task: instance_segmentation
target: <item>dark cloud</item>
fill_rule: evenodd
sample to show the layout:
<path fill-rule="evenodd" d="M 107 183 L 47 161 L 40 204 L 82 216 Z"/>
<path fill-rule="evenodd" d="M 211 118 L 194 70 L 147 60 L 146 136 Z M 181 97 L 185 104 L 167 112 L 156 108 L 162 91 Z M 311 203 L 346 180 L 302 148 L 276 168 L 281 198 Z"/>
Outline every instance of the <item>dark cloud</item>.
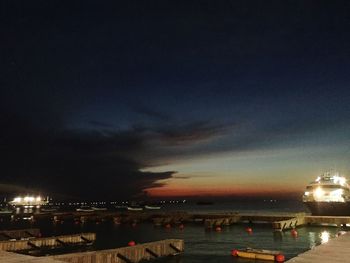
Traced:
<path fill-rule="evenodd" d="M 164 122 L 166 121 L 170 121 L 172 120 L 171 116 L 163 112 L 155 110 L 149 107 L 147 107 L 141 104 L 140 104 L 133 106 L 133 110 L 137 113 L 152 119 Z"/>
<path fill-rule="evenodd" d="M 171 150 L 167 154 L 167 149 L 173 145 L 190 146 L 215 136 L 221 131 L 219 127 L 204 122 L 188 125 L 169 125 L 166 129 L 153 126 L 145 127 L 137 126 L 122 131 L 110 129 L 104 130 L 69 130 L 59 126 L 53 128 L 44 124 L 38 127 L 36 122 L 32 122 L 27 118 L 22 118 L 20 114 L 13 114 L 2 112 L 1 117 L 3 129 L 0 131 L 2 152 L 6 153 L 3 159 L 1 184 L 13 186 L 2 188 L 5 193 L 10 188 L 15 192 L 31 189 L 36 192 L 48 194 L 64 195 L 68 197 L 102 198 L 106 199 L 118 197 L 127 197 L 141 195 L 146 188 L 161 186 L 158 180 L 170 178 L 177 172 L 173 171 L 155 172 L 143 172 L 142 169 L 151 167 L 162 161 L 167 156 L 171 156 Z"/>

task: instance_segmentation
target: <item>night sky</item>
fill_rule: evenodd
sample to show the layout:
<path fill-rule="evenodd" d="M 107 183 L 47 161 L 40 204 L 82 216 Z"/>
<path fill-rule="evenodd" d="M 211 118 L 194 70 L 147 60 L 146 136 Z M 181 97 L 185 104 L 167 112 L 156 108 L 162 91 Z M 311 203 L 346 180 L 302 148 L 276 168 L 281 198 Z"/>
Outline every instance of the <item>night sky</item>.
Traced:
<path fill-rule="evenodd" d="M 67 198 L 95 198 L 102 199 L 155 197 L 240 197 L 244 196 L 298 198 L 306 185 L 320 174 L 332 168 L 350 177 L 350 1 L 106 1 L 19 1 L 1 0 L 0 5 L 0 122 L 0 144 L 2 156 L 0 164 L 0 195 L 35 192 Z"/>

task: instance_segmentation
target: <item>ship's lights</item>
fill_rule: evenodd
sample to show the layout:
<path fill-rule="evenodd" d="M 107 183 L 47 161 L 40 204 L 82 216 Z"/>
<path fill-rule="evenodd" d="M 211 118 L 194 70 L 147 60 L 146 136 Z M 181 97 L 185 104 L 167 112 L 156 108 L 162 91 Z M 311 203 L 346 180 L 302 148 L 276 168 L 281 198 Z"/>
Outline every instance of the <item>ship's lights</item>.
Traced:
<path fill-rule="evenodd" d="M 316 182 L 320 182 L 321 178 L 320 175 L 318 178 L 317 176 Z"/>
<path fill-rule="evenodd" d="M 346 178 L 337 176 L 334 176 L 333 179 L 334 183 L 337 184 L 339 183 L 340 184 L 343 186 L 346 182 Z"/>
<path fill-rule="evenodd" d="M 329 232 L 325 231 L 323 231 L 320 235 L 322 245 L 323 243 L 327 243 L 329 240 L 330 236 Z"/>
<path fill-rule="evenodd" d="M 324 191 L 322 188 L 318 187 L 314 192 L 314 196 L 317 198 L 319 198 L 323 197 L 325 192 Z"/>
<path fill-rule="evenodd" d="M 305 196 L 309 196 L 310 192 L 306 191 L 304 194 Z"/>
<path fill-rule="evenodd" d="M 341 197 L 343 193 L 343 189 L 338 189 L 333 191 L 330 193 L 330 194 L 335 197 Z"/>
<path fill-rule="evenodd" d="M 39 195 L 36 199 L 36 201 L 40 202 L 41 201 L 41 197 Z"/>
<path fill-rule="evenodd" d="M 36 199 L 35 198 L 30 196 L 26 196 L 25 198 L 24 196 L 24 201 L 27 202 L 32 202 Z"/>
<path fill-rule="evenodd" d="M 17 197 L 15 198 L 14 198 L 13 202 L 18 203 L 22 201 L 22 198 L 21 197 Z"/>

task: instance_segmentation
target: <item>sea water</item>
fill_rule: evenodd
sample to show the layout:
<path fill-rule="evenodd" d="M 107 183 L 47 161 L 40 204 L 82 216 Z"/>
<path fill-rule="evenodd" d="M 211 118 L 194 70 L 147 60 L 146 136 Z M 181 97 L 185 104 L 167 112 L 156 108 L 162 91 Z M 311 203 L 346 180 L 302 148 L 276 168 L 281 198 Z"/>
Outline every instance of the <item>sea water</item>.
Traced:
<path fill-rule="evenodd" d="M 337 227 L 323 226 L 306 226 L 297 228 L 298 236 L 294 238 L 289 231 L 281 232 L 273 232 L 270 224 L 237 224 L 222 227 L 222 231 L 218 232 L 213 229 L 205 229 L 203 224 L 189 223 L 182 229 L 175 225 L 170 228 L 157 227 L 150 223 L 145 222 L 134 225 L 126 224 L 117 225 L 110 221 L 96 223 L 90 222 L 83 224 L 76 224 L 72 221 L 68 221 L 58 224 L 53 224 L 51 220 L 31 222 L 12 222 L 12 227 L 20 228 L 29 227 L 40 227 L 43 236 L 47 236 L 78 233 L 83 232 L 96 232 L 96 241 L 90 250 L 100 250 L 127 246 L 128 242 L 132 240 L 138 243 L 150 242 L 170 238 L 183 239 L 185 243 L 185 252 L 181 255 L 157 260 L 157 262 L 182 263 L 213 262 L 260 262 L 245 259 L 235 258 L 230 255 L 232 249 L 241 249 L 249 247 L 253 248 L 275 250 L 281 251 L 287 259 L 291 258 L 323 242 L 322 233 L 328 233 L 330 238 L 334 238 L 341 229 Z M 301 203 L 293 202 L 281 202 L 273 200 L 261 200 L 261 202 L 242 201 L 238 202 L 222 202 L 211 205 L 197 205 L 193 203 L 165 205 L 162 210 L 167 211 L 185 211 L 195 213 L 228 212 L 255 213 L 255 214 L 270 213 L 300 212 L 305 211 Z M 251 234 L 245 230 L 248 226 L 254 230 Z"/>

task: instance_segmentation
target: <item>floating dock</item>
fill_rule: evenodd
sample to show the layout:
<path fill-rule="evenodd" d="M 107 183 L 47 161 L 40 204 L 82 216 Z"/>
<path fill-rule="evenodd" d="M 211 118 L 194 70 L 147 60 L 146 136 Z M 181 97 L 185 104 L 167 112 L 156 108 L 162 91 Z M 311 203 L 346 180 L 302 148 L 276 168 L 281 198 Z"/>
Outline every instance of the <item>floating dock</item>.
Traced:
<path fill-rule="evenodd" d="M 49 258 L 65 262 L 74 263 L 76 262 L 83 263 L 93 262 L 98 263 L 136 263 L 141 261 L 155 259 L 167 256 L 173 256 L 183 252 L 184 250 L 184 241 L 179 239 L 168 239 L 154 242 L 146 243 L 138 245 L 120 248 L 90 252 L 77 253 L 67 254 L 55 256 Z"/>
<path fill-rule="evenodd" d="M 326 243 L 322 244 L 291 259 L 285 262 L 292 263 L 341 263 L 350 262 L 350 232 L 340 236 L 336 238 L 330 240 Z"/>
<path fill-rule="evenodd" d="M 51 256 L 35 257 L 2 251 L 0 251 L 0 262 L 13 263 L 60 263 L 64 262 L 73 263 L 92 263 L 90 262 L 99 263 L 136 263 L 168 256 L 173 256 L 183 252 L 184 250 L 184 241 L 179 239 L 168 239 L 159 241 L 141 244 L 133 246 L 105 250 L 85 252 L 73 253 Z"/>
<path fill-rule="evenodd" d="M 325 225 L 323 224 L 342 226 L 350 223 L 350 216 L 312 216 L 303 212 L 299 213 L 257 213 L 253 214 L 233 212 L 231 213 L 201 213 L 201 214 L 182 212 L 141 211 L 131 212 L 103 211 L 95 211 L 93 212 L 58 212 L 38 214 L 34 214 L 30 217 L 33 222 L 39 220 L 50 220 L 54 223 L 59 223 L 73 221 L 76 223 L 97 223 L 105 221 L 111 221 L 117 224 L 132 224 L 144 222 L 151 222 L 155 225 L 169 225 L 188 223 L 201 223 L 207 228 L 211 228 L 239 223 L 265 223 L 271 224 L 273 231 L 283 231 L 305 225 Z"/>
<path fill-rule="evenodd" d="M 69 245 L 85 244 L 89 244 L 95 241 L 96 237 L 96 233 L 80 233 L 82 234 L 68 235 L 51 237 L 39 238 L 33 238 L 17 240 L 0 241 L 0 250 L 7 251 L 17 251 L 36 250 L 40 250 L 41 248 L 66 246 Z"/>
<path fill-rule="evenodd" d="M 51 258 L 43 257 L 40 258 L 38 257 L 29 256 L 15 253 L 12 252 L 0 251 L 0 262 L 9 263 L 64 263 L 61 261 L 55 260 Z"/>
<path fill-rule="evenodd" d="M 40 230 L 36 228 L 31 228 L 33 229 L 14 230 L 4 230 L 0 231 L 0 240 L 15 240 L 23 238 L 27 238 L 38 237 L 41 235 Z"/>

